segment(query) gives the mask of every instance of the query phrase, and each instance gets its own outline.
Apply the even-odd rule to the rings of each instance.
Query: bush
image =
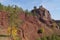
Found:
[[[43,30],[42,28],[38,30],[38,34],[41,33],[45,32],[44,31],[44,28]]]

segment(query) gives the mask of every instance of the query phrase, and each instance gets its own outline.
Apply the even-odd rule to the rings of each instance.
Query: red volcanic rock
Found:
[[[3,28],[5,27],[5,29],[8,25],[8,16],[7,18],[8,13],[3,11],[0,11],[0,27],[4,27]]]

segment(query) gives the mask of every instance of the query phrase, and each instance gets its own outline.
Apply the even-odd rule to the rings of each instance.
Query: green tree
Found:
[[[18,14],[18,12],[22,12],[24,10],[22,8],[17,6],[16,4],[14,9],[16,13],[17,12]]]
[[[14,10],[12,14],[11,12],[9,15],[9,26],[11,27],[11,31],[10,34],[11,38],[13,38],[15,40],[20,39],[15,35],[17,35],[18,25],[18,20],[19,22],[18,15]]]
[[[13,8],[13,4],[12,6],[8,5],[6,8],[6,11],[10,13],[13,13],[14,9]]]

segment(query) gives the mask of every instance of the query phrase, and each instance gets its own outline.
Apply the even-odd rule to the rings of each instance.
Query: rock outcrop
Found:
[[[31,11],[32,12],[32,15],[29,16],[29,15],[25,16],[26,14],[21,16],[25,16],[25,17],[23,17],[25,19],[23,20],[24,21],[23,24],[20,26],[21,29],[20,29],[21,32],[20,32],[21,34],[20,35],[21,35],[22,40],[35,40],[40,37],[39,37],[48,36],[54,33],[54,30],[56,31],[55,29],[59,29],[58,25],[52,19],[49,11],[43,7],[41,6],[39,8],[36,9],[36,8]],[[43,30],[42,33],[39,32],[40,29],[42,29]],[[22,29],[22,30],[21,30]]]

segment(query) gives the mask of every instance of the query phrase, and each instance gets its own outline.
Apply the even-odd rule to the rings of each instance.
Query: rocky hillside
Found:
[[[33,11],[32,9],[31,12],[25,11],[16,12],[16,10],[14,7],[15,11],[13,12],[8,12],[12,10],[6,11],[0,11],[0,36],[4,36],[5,35],[6,36],[10,37],[9,38],[9,40],[18,40],[16,39],[21,40],[35,40],[39,38],[39,37],[48,36],[53,35],[51,34],[57,33],[57,32],[59,29],[59,27],[52,19],[49,11],[42,6],[41,6],[38,8],[34,7]],[[3,39],[1,40],[3,40],[6,38],[3,37]],[[6,40],[8,40],[8,39],[7,37]]]

